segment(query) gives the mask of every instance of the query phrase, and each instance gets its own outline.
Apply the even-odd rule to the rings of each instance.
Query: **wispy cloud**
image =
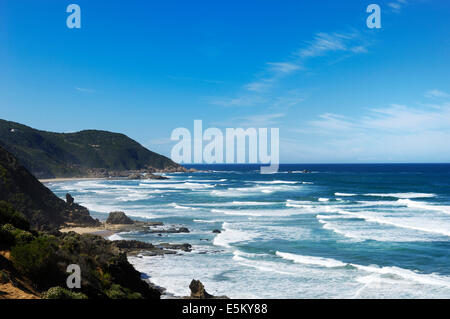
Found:
[[[87,93],[95,93],[96,91],[94,89],[84,88],[79,87],[75,87],[76,90],[80,92]]]
[[[352,158],[356,161],[363,161],[367,159],[372,159],[376,161],[400,161],[404,160],[411,161],[412,157],[419,161],[425,160],[450,161],[450,150],[447,145],[450,138],[450,101],[444,101],[437,107],[413,107],[405,105],[394,104],[381,108],[372,108],[357,116],[350,116],[341,114],[327,113],[320,114],[317,119],[307,122],[305,126],[293,130],[302,136],[298,141],[296,148],[311,152],[310,156],[322,156],[324,161],[331,157],[335,160]],[[304,141],[314,141],[312,143]]]
[[[293,63],[285,62],[270,62],[268,63],[267,63],[269,67],[269,70],[276,73],[289,74],[301,68],[301,66],[297,64]]]
[[[432,98],[448,98],[450,95],[448,93],[435,89],[431,90],[429,90],[425,93],[425,97]]]
[[[242,116],[231,118],[230,120],[213,123],[211,124],[221,127],[253,127],[257,128],[266,127],[272,127],[275,125],[279,124],[281,119],[287,115],[284,113],[268,113],[266,114],[258,114]]]
[[[247,90],[260,92],[269,88],[284,77],[297,71],[306,69],[305,66],[310,59],[326,55],[332,53],[348,53],[357,54],[367,52],[368,42],[363,39],[360,33],[355,31],[350,33],[341,33],[337,32],[331,33],[327,33],[321,32],[316,34],[312,40],[305,43],[305,45],[291,53],[290,58],[283,62],[271,62],[267,63],[265,75],[259,79],[244,86]]]
[[[303,59],[316,57],[325,55],[331,52],[346,52],[361,53],[367,51],[366,45],[361,43],[360,42],[359,34],[355,32],[350,34],[342,33],[334,32],[336,33],[327,33],[321,32],[316,34],[313,40],[307,43],[307,46],[298,50],[296,54]]]
[[[290,53],[284,61],[272,62],[267,62],[264,67],[262,72],[256,76],[255,80],[243,85],[244,92],[246,91],[261,95],[268,94],[273,87],[286,77],[302,70],[307,70],[308,62],[312,59],[326,56],[332,53],[337,54],[341,53],[339,57],[341,59],[346,58],[352,55],[364,53],[368,52],[369,41],[363,38],[362,34],[356,31],[351,32],[342,32],[326,33],[322,32],[315,34],[312,40],[304,42],[304,45]],[[259,104],[262,99],[258,100],[254,95],[250,99],[247,93],[243,93],[240,97],[229,99],[221,99],[218,104],[215,99],[216,104],[231,106],[241,106],[254,105],[256,100]]]
[[[230,106],[252,106],[266,102],[266,101],[267,100],[260,96],[256,95],[245,95],[235,98],[218,98],[216,97],[212,98],[208,98],[209,103],[213,105],[225,106],[229,107]]]
[[[407,1],[405,0],[398,0],[394,1],[387,3],[388,7],[394,12],[398,12],[397,13],[407,5]]]

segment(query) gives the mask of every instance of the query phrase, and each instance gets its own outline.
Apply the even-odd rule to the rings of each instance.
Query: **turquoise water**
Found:
[[[47,184],[57,195],[63,197],[69,192],[96,217],[104,220],[110,211],[121,210],[138,219],[163,221],[168,228],[173,225],[186,226],[192,231],[188,234],[162,234],[123,233],[112,237],[155,242],[187,242],[193,245],[193,252],[161,257],[129,258],[137,269],[151,277],[152,281],[166,288],[168,292],[177,295],[189,295],[188,285],[193,278],[200,279],[210,293],[239,298],[450,298],[450,165],[400,165],[282,165],[278,174],[260,176],[257,165],[208,166],[209,172],[168,174],[169,181],[117,181],[109,180],[60,182]],[[211,233],[215,229],[221,229],[221,234]],[[312,173],[300,173],[306,168]]]

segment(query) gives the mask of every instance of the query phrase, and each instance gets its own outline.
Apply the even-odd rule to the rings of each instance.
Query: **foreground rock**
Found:
[[[144,231],[144,233],[148,233],[150,234],[154,233],[158,234],[169,233],[188,233],[190,232],[188,228],[184,227],[180,227],[178,228],[160,229],[152,229]]]
[[[174,244],[164,243],[156,245],[139,241],[133,240],[116,240],[118,241],[113,241],[113,245],[118,248],[125,252],[129,255],[137,255],[139,254],[143,256],[153,256],[169,254],[177,254],[176,250],[181,250],[189,253],[192,249],[192,245],[186,243],[182,244]]]
[[[116,212],[111,212],[108,217],[106,221],[106,224],[120,224],[125,225],[130,224],[134,224],[133,220],[128,217],[124,212],[118,211]]]
[[[205,289],[203,284],[198,280],[193,279],[190,284],[189,287],[191,291],[191,293],[190,297],[185,297],[185,299],[230,299],[226,296],[214,296],[207,293]]]

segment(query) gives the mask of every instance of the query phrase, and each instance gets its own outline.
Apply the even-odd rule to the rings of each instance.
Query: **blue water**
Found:
[[[167,174],[169,181],[121,181],[107,180],[62,182],[46,184],[58,195],[64,197],[68,191],[97,218],[105,219],[110,211],[121,210],[138,219],[164,221],[165,227],[186,226],[192,231],[188,234],[164,234],[122,233],[111,238],[136,239],[156,243],[167,242],[178,243],[187,242],[193,245],[193,252],[161,257],[134,257],[129,259],[137,269],[148,274],[153,282],[167,288],[168,292],[177,295],[189,295],[188,285],[193,278],[200,279],[210,293],[245,298],[450,298],[450,164],[392,164],[388,165],[282,165],[278,174],[260,175],[258,165],[221,165],[199,166],[204,172],[180,174]],[[215,229],[221,229],[221,234],[211,233]],[[306,168],[312,173],[300,173]]]

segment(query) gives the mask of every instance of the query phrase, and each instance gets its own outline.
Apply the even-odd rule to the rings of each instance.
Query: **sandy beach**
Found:
[[[65,227],[67,228],[62,228],[61,227],[60,232],[65,233],[71,232],[71,231],[75,232],[79,234],[92,234],[101,236],[105,238],[107,238],[118,232],[113,230],[107,229],[103,227]]]

